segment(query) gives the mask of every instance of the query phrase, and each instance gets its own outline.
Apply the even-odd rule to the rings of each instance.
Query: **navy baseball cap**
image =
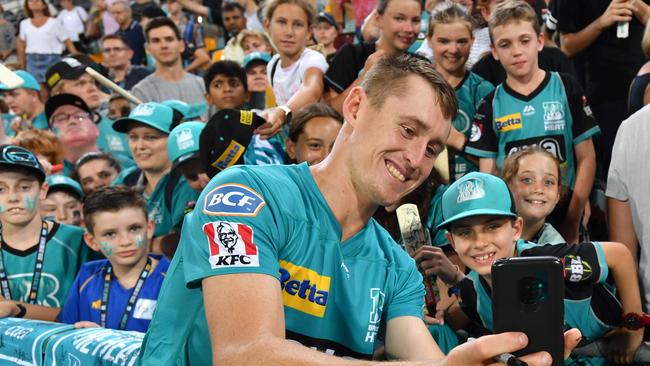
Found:
[[[75,80],[83,74],[87,65],[80,62],[77,58],[71,57],[64,57],[61,61],[54,64],[48,68],[45,74],[45,79],[50,88],[54,87],[61,79]]]
[[[515,205],[509,190],[505,182],[499,177],[489,174],[477,172],[473,172],[465,175],[461,178],[450,185],[443,195],[442,200],[442,216],[443,222],[436,226],[440,229],[446,228],[451,224],[462,219],[470,217],[483,215],[517,217]]]
[[[0,166],[11,167],[21,167],[26,168],[35,174],[42,183],[45,179],[45,172],[43,168],[35,154],[29,150],[19,146],[13,145],[0,145]]]
[[[200,136],[200,143],[199,152],[202,164],[205,169],[206,174],[211,178],[223,170],[234,165],[243,163],[243,159],[244,153],[251,140],[254,130],[266,122],[262,117],[250,111],[244,111],[229,109],[222,109],[213,116],[205,126]]]
[[[55,111],[61,106],[66,105],[71,105],[75,106],[92,115],[92,112],[85,102],[81,98],[77,96],[72,94],[59,94],[48,99],[45,105],[45,113],[48,124],[51,126],[50,120]]]
[[[336,22],[336,21],[333,16],[329,13],[323,12],[319,12],[317,15],[317,21],[324,21],[330,24],[336,28],[338,29],[338,25]]]

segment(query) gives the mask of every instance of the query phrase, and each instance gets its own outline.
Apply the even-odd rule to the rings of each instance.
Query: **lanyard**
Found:
[[[129,317],[130,317],[133,307],[141,289],[151,269],[152,261],[150,257],[147,257],[147,262],[139,277],[138,281],[133,289],[119,324],[118,330],[124,330]],[[100,311],[101,326],[105,328],[106,327],[107,311],[110,289],[113,275],[112,274],[112,266],[109,266],[104,277],[104,281]]]
[[[27,303],[32,304],[36,304],[38,290],[40,283],[40,279],[42,274],[44,258],[46,246],[48,230],[47,222],[43,220],[41,234],[39,242],[35,265]],[[4,261],[2,254],[2,250],[0,248],[0,285],[3,297],[8,300],[12,299],[7,274],[5,270]],[[2,241],[2,227],[0,224],[0,244]]]

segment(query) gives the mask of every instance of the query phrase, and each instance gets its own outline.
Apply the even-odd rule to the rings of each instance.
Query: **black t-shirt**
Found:
[[[586,93],[592,105],[598,105],[603,103],[622,99],[627,100],[629,84],[645,60],[641,48],[641,41],[645,27],[634,16],[629,24],[629,36],[625,38],[617,38],[617,26],[614,25],[603,31],[593,43],[581,53],[586,54]],[[611,1],[607,0],[564,0],[558,2],[557,14],[558,24],[558,30],[563,33],[575,33],[585,28],[605,12]],[[646,4],[650,4],[650,0],[643,0]]]
[[[559,49],[555,47],[549,47],[545,46],[538,54],[538,63],[540,68],[546,71],[556,71],[560,73],[570,74],[576,77],[576,72],[570,59]],[[495,85],[503,83],[507,76],[505,70],[500,63],[493,57],[491,53],[488,54],[475,63],[471,71]]]
[[[339,93],[343,92],[347,88],[357,79],[363,68],[368,57],[375,52],[376,48],[374,43],[364,43],[357,44],[348,44],[339,49],[330,62],[329,68],[324,77],[326,86]]]

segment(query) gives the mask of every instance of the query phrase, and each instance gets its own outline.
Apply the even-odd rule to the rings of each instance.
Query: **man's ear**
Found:
[[[99,246],[93,234],[92,234],[87,231],[84,234],[84,240],[88,247],[90,247],[93,251],[102,253],[101,252]]]
[[[367,102],[367,96],[365,92],[361,87],[357,86],[358,87],[353,88],[345,99],[342,106],[342,113],[346,122],[348,122],[354,126],[358,117],[358,114],[364,101]]]

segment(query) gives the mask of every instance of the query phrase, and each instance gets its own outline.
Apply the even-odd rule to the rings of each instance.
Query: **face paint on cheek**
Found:
[[[113,251],[113,249],[109,243],[105,241],[102,241],[98,244],[100,244],[100,249],[103,254],[107,257],[109,257],[112,255]]]
[[[4,206],[2,205],[0,205],[0,213],[4,212],[5,210]]]
[[[141,248],[145,246],[145,239],[143,235],[140,235],[135,238],[135,242],[136,248],[140,249]]]
[[[35,208],[36,198],[34,197],[27,197],[25,200],[25,204],[27,209],[29,210],[33,210]]]

